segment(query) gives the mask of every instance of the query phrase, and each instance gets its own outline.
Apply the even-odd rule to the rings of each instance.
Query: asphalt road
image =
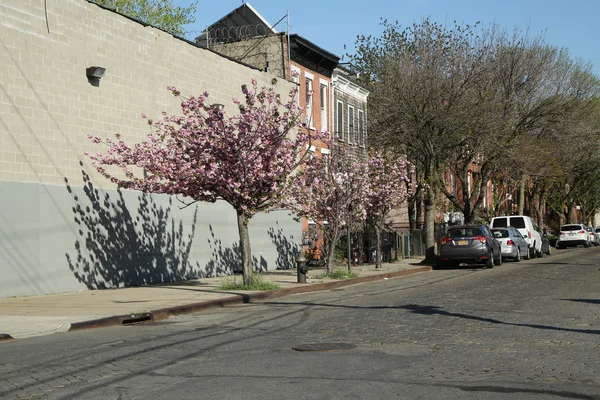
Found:
[[[290,296],[267,302],[241,305],[167,320],[160,323],[89,330],[0,343],[0,397],[8,399],[262,399],[600,399],[600,248],[559,250],[549,257],[517,263],[506,262],[491,270],[475,268],[449,269],[328,291]]]

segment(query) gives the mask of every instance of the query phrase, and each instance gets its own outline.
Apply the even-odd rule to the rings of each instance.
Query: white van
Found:
[[[531,258],[541,257],[543,256],[542,247],[542,239],[539,227],[537,225],[531,217],[519,215],[507,216],[495,217],[490,220],[490,228],[505,228],[509,226],[516,228],[527,241]]]

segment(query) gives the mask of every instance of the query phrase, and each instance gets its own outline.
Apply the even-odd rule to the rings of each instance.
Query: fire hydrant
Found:
[[[306,275],[308,271],[308,266],[306,262],[306,260],[304,256],[300,254],[297,258],[296,260],[297,266],[297,283],[306,283]]]

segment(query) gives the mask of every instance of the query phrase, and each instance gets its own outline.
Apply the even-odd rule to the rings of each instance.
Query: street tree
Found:
[[[183,7],[174,5],[172,0],[91,0],[95,3],[114,10],[118,12],[164,30],[170,33],[181,37],[185,36],[184,26],[195,22],[195,14],[198,2],[196,1],[192,3],[187,7]]]
[[[325,264],[328,275],[333,272],[335,259],[335,249],[342,235],[347,232],[348,228],[355,228],[362,225],[366,217],[366,202],[368,186],[368,177],[367,164],[363,162],[358,162],[346,156],[342,148],[335,147],[330,155],[315,156],[308,160],[299,173],[294,176],[287,198],[286,205],[295,211],[299,217],[309,218],[320,227],[323,233],[326,259]]]
[[[297,89],[290,89],[290,100],[284,103],[273,87],[257,88],[257,81],[252,79],[252,88],[242,85],[244,100],[232,99],[239,108],[239,113],[228,117],[223,108],[211,105],[207,92],[197,97],[181,98],[181,115],[171,115],[163,112],[162,121],[147,120],[153,128],[146,141],[131,145],[124,142],[118,133],[115,139],[103,139],[89,136],[94,143],[104,142],[109,148],[105,153],[88,154],[97,170],[106,177],[123,188],[182,196],[185,206],[200,201],[214,202],[221,199],[230,204],[236,212],[242,259],[243,282],[248,285],[251,280],[251,250],[247,224],[256,213],[269,210],[278,205],[291,174],[303,160],[304,151],[313,139],[321,138],[323,134],[300,129],[300,109],[295,100]],[[169,87],[175,97],[179,97],[180,93],[175,87]]]
[[[489,81],[491,86],[497,90],[498,109],[501,113],[504,131],[499,137],[498,143],[506,150],[504,160],[510,162],[514,183],[519,186],[518,207],[518,214],[524,214],[525,198],[541,200],[546,194],[548,185],[544,178],[554,176],[548,172],[554,168],[551,164],[555,158],[547,158],[544,151],[530,151],[538,148],[547,150],[567,136],[576,141],[589,128],[581,121],[588,121],[593,104],[590,100],[598,95],[598,80],[590,73],[591,65],[571,58],[567,50],[548,45],[541,36],[531,37],[517,30],[512,36],[504,35],[499,37],[493,61],[494,66]]]
[[[381,37],[359,37],[356,44],[357,52],[351,58],[353,64],[370,89],[369,106],[371,141],[378,148],[394,150],[400,155],[406,155],[423,176],[422,191],[426,237],[426,259],[433,262],[435,241],[434,232],[435,206],[438,199],[440,176],[450,155],[460,153],[467,144],[463,131],[455,126],[465,112],[465,105],[473,92],[473,82],[482,81],[493,42],[490,35],[477,31],[477,26],[461,26],[457,24],[449,28],[426,19],[404,30],[397,24],[383,22],[384,32]]]
[[[366,206],[367,224],[374,228],[376,235],[376,269],[381,268],[381,233],[388,215],[391,211],[406,201],[413,191],[410,185],[409,172],[409,165],[405,157],[400,157],[394,154],[386,154],[380,151],[372,151],[367,161],[368,175],[368,188],[366,200]]]

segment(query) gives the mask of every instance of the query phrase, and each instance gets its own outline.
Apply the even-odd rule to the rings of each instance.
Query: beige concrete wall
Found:
[[[157,120],[163,110],[175,113],[179,112],[179,101],[167,90],[167,86],[176,86],[184,96],[208,91],[213,102],[225,104],[227,114],[236,110],[230,99],[242,97],[240,87],[256,78],[261,86],[270,84],[273,76],[193,45],[154,28],[148,27],[83,0],[1,0],[0,7],[0,274],[0,297],[31,295],[162,282],[231,273],[240,257],[235,212],[223,201],[213,204],[200,203],[182,210],[174,198],[164,195],[146,195],[131,191],[118,192],[113,184],[94,172],[84,153],[104,150],[88,141],[88,134],[107,137],[120,133],[126,142],[142,141],[150,130],[141,113]],[[285,211],[256,215],[249,225],[255,266],[260,270],[293,267],[296,243],[301,240],[300,225]],[[86,67],[100,66],[107,72],[96,87],[86,78]],[[292,83],[279,79],[277,90],[286,96]]]
[[[47,19],[42,0],[3,0],[0,4],[0,148],[0,180],[62,184],[64,177],[77,180],[80,176],[79,160],[88,165],[84,154],[86,150],[96,151],[87,138],[88,134],[107,136],[120,132],[126,141],[142,140],[150,127],[139,117],[142,113],[158,118],[161,111],[178,112],[178,102],[166,89],[169,84],[178,87],[183,94],[198,94],[206,90],[215,102],[225,104],[227,110],[234,110],[230,99],[241,96],[240,86],[255,77],[261,85],[270,83],[273,76],[230,60],[205,49],[198,48],[155,28],[147,27],[83,0],[47,1]],[[107,71],[96,88],[88,82],[85,71],[88,66],[103,66]],[[288,82],[283,81],[279,84],[286,93]],[[99,181],[102,186],[108,185],[105,181]]]

